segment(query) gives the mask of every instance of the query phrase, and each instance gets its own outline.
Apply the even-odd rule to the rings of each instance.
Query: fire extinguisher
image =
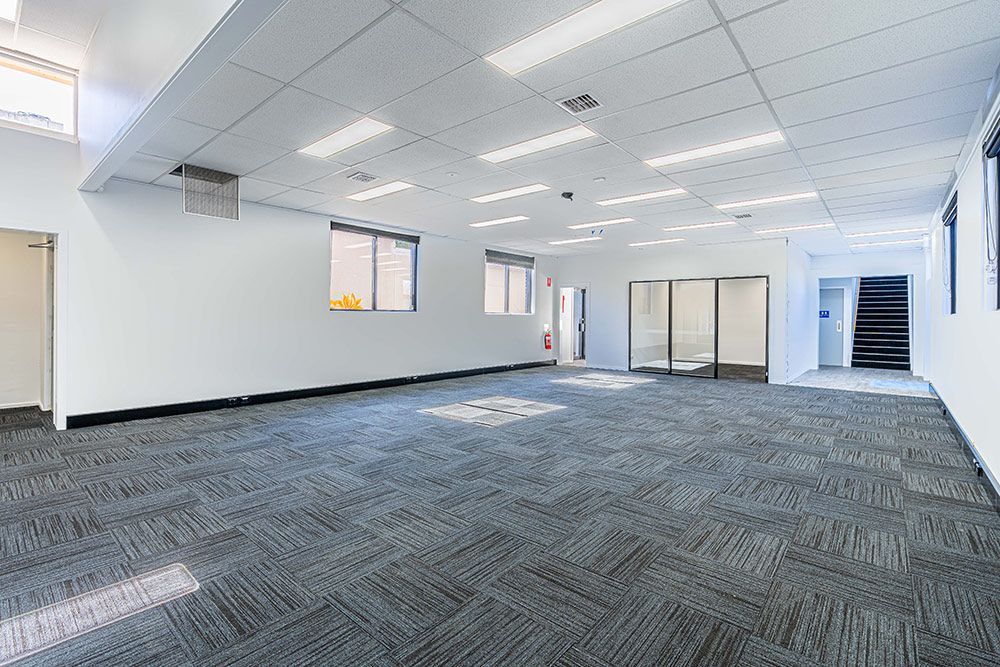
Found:
[[[552,335],[551,330],[546,330],[543,337],[544,341],[544,350],[552,350]]]

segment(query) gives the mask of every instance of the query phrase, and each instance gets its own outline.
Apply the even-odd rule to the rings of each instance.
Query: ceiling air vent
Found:
[[[351,174],[346,178],[349,180],[355,181],[363,183],[368,183],[378,179],[378,177],[374,175],[359,171]]]
[[[733,216],[736,219],[748,219],[752,217],[752,214],[748,213],[745,213],[741,214],[737,214]]]
[[[585,94],[563,100],[558,103],[571,113],[577,115],[589,110],[601,107],[601,103],[596,100],[589,94]]]
[[[182,163],[179,168],[182,184],[183,213],[234,220],[239,220],[240,215],[239,194],[239,179],[237,175]]]

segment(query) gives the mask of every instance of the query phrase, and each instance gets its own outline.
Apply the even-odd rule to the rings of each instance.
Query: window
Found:
[[[0,124],[23,128],[27,126],[46,134],[76,136],[76,77],[72,74],[3,55],[0,59]]]
[[[943,271],[945,298],[949,314],[955,314],[957,310],[957,291],[956,287],[957,267],[957,225],[958,199],[957,193],[952,196],[943,216],[944,227],[943,232],[943,257],[945,264]]]
[[[984,145],[984,197],[985,201],[984,212],[984,295],[985,306],[992,311],[1000,308],[1000,275],[998,275],[998,247],[1000,247],[1000,163],[1000,118],[998,118],[987,135]]]
[[[533,297],[534,258],[487,250],[485,260],[485,313],[529,314],[533,313]]]
[[[331,222],[330,310],[416,311],[415,291],[416,259],[419,237],[373,230]]]

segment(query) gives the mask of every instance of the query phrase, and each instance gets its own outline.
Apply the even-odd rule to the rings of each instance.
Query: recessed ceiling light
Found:
[[[800,193],[736,202],[729,203],[716,206],[717,209],[722,210],[762,205],[815,198],[819,195],[814,192],[808,192],[806,193]]]
[[[918,239],[895,240],[891,241],[871,242],[853,244],[849,244],[851,248],[869,247],[879,246],[896,245],[918,243],[923,243],[923,238],[916,238]]]
[[[673,238],[671,239],[667,239],[643,242],[630,243],[629,245],[632,247],[640,247],[653,245],[668,244],[685,241],[681,238]]]
[[[598,201],[596,203],[602,206],[607,206],[647,200],[686,194],[685,190],[680,188],[672,189],[626,196]]]
[[[570,225],[567,226],[568,229],[576,230],[589,228],[609,226],[626,223],[634,221],[635,218],[625,217],[623,218],[619,218],[589,223],[585,223]]]
[[[780,233],[814,230],[832,228],[836,225],[832,223],[821,223],[819,224],[812,224],[788,227],[773,228],[754,230],[757,234]]]
[[[364,117],[299,150],[299,152],[322,158],[327,158],[346,149],[393,129],[391,126],[376,120]]]
[[[377,187],[347,196],[347,198],[356,201],[365,201],[404,190],[414,187],[414,185],[401,181],[395,181]]]
[[[583,125],[579,125],[503,148],[480,155],[479,157],[493,163],[497,163],[545,150],[595,136],[594,132]]]
[[[920,233],[928,231],[924,228],[908,228],[906,229],[898,229],[872,232],[868,232],[845,234],[845,238],[861,238],[877,236],[889,235],[907,233]]]
[[[551,245],[564,245],[596,241],[602,240],[603,237],[599,236],[591,236],[587,237],[547,242]]]
[[[18,0],[0,0],[0,18],[9,21],[14,22],[17,16]]]
[[[486,60],[513,75],[559,55],[677,4],[684,0],[631,0],[627,2],[620,0],[601,0],[486,57]]]
[[[647,164],[653,167],[659,167],[692,160],[744,150],[756,147],[768,145],[784,141],[783,135],[779,131],[763,134],[699,148],[646,160]]]
[[[518,215],[519,216],[514,216],[491,220],[473,223],[468,226],[476,228],[487,227],[522,221],[528,220],[528,216]]]
[[[663,230],[668,232],[714,228],[720,227],[737,225],[738,223],[731,221],[721,221],[719,222],[715,222],[695,224],[663,228]]]
[[[520,196],[551,189],[548,186],[541,184],[535,184],[521,187],[480,196],[472,198],[471,201],[479,203],[487,203]]]

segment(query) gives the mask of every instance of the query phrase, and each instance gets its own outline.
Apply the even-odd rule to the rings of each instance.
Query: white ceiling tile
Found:
[[[335,154],[330,159],[339,163],[347,165],[355,165],[420,140],[420,136],[400,128],[395,128]]]
[[[776,111],[785,125],[793,125],[829,117],[936,91],[961,84],[991,79],[1000,56],[1000,40],[996,40],[859,77],[772,101]]]
[[[595,201],[613,198],[619,196],[622,189],[633,188],[638,182],[650,179],[662,179],[658,172],[642,162],[634,160],[625,164],[560,178],[559,189],[575,192],[578,197],[591,201]],[[662,189],[668,189],[675,186],[671,180]]]
[[[223,133],[189,158],[190,164],[235,174],[242,176],[285,154],[284,149],[243,137]]]
[[[261,203],[273,206],[303,210],[320,204],[330,199],[329,195],[308,190],[300,189],[291,189],[259,201]]]
[[[334,3],[327,0],[290,0],[231,58],[234,62],[284,82],[289,82],[341,45],[392,6],[383,0],[340,0]]]
[[[475,157],[470,157],[457,162],[434,168],[409,177],[409,182],[427,188],[438,188],[472,179],[503,172],[502,168],[494,164]]]
[[[86,46],[72,42],[38,31],[21,26],[17,31],[13,43],[16,50],[42,58],[73,69],[80,69],[86,50]]]
[[[489,113],[532,96],[532,91],[504,73],[481,60],[475,60],[419,88],[371,114],[374,118],[428,136]]]
[[[941,140],[966,137],[971,126],[974,114],[962,114],[874,134],[807,148],[799,150],[799,154],[806,165],[818,164],[912,146]]]
[[[225,129],[279,90],[283,84],[275,80],[227,62],[220,70],[189,99],[175,115],[180,119],[216,129]]]
[[[577,123],[573,117],[550,102],[538,96],[534,96],[525,100],[450,129],[435,135],[433,139],[473,155],[478,155],[497,148],[508,146],[573,126]]]
[[[678,125],[733,110],[759,104],[764,100],[749,74],[743,74],[683,93],[637,106],[627,110],[586,121],[587,125],[610,140],[618,140]],[[601,108],[589,113],[599,114],[605,110]]]
[[[800,167],[786,170],[708,183],[704,183],[688,186],[689,191],[698,196],[706,198],[714,198],[723,197],[737,201],[769,196],[769,194],[757,195],[758,191],[767,191],[778,194],[814,191],[814,187],[810,181],[808,173]],[[749,193],[746,197],[741,195]]]
[[[891,181],[917,176],[945,173],[949,172],[954,168],[955,160],[952,156],[940,159],[856,172],[822,178],[816,178],[815,182],[820,189],[826,189]]]
[[[582,149],[571,153],[520,165],[511,165],[510,169],[533,181],[554,185],[561,179],[578,174],[614,168],[635,161],[634,157],[612,144],[606,143],[600,145]]]
[[[185,158],[217,135],[218,131],[171,117],[144,146],[141,152],[179,161]]]
[[[13,22],[1,19],[0,20],[0,47],[4,48],[13,49],[14,47],[15,25]]]
[[[171,173],[165,173],[153,182],[154,185],[171,188],[171,189],[180,190],[182,186],[182,180],[179,175]]]
[[[323,98],[293,87],[285,87],[233,126],[228,132],[292,150],[303,148],[358,119],[358,113]],[[332,160],[337,160],[337,156],[332,156]]]
[[[26,27],[84,46],[88,44],[96,26],[108,7],[108,0],[23,0],[21,5],[20,20],[21,28]]]
[[[394,10],[391,14],[294,81],[296,86],[364,113],[381,106],[459,67],[473,58],[472,53],[460,48],[400,10]]]
[[[332,196],[344,196],[387,183],[389,179],[382,179],[369,183],[361,183],[347,178],[358,170],[352,167],[312,181],[308,183],[308,189],[315,191],[323,192]]]
[[[953,139],[939,141],[847,159],[828,162],[810,166],[809,173],[815,178],[822,178],[855,172],[943,158],[950,158],[954,165],[965,143],[965,137],[958,137]]]
[[[919,189],[935,186],[941,186],[949,182],[951,173],[942,173],[917,176],[890,181],[843,187],[821,189],[821,193],[825,201],[832,201],[839,198],[854,197]]]
[[[875,107],[786,128],[786,135],[797,148],[801,148],[879,132],[959,114],[977,111],[983,103],[989,81],[980,81]]]
[[[718,25],[718,19],[706,0],[688,0],[651,17],[588,43],[518,74],[517,78],[537,90],[548,90],[614,65],[621,63]]]
[[[250,173],[253,178],[293,187],[297,187],[344,169],[343,165],[300,153],[293,152],[277,159]]]
[[[643,160],[773,131],[778,127],[766,104],[760,104],[672,127],[617,141],[620,146]],[[679,171],[695,164],[691,162],[671,165],[664,168]],[[763,147],[768,152],[786,150],[782,143]],[[751,151],[740,151],[744,155],[760,155]],[[722,160],[732,160],[734,154],[728,154]],[[704,161],[697,161],[701,164],[712,164]]]
[[[378,218],[385,214],[402,214],[421,211],[437,206],[458,201],[456,198],[437,191],[416,188],[398,193],[394,195],[376,199],[368,202],[368,210],[372,217]]]
[[[692,38],[606,69],[568,84],[546,92],[544,96],[555,101],[589,92],[604,105],[607,114],[723,79],[745,71],[742,61],[724,30],[717,28]]]
[[[746,159],[740,159],[713,166],[682,171],[669,174],[673,180],[684,187],[702,183],[708,183],[763,174],[797,168],[801,166],[798,160],[790,150],[784,150],[774,154]],[[730,160],[736,158],[738,154],[730,154]]]
[[[256,202],[278,194],[287,191],[288,187],[274,183],[262,181],[247,177],[244,177],[239,179],[239,192],[241,200]]]
[[[845,207],[868,205],[886,205],[908,201],[919,201],[935,198],[939,200],[943,189],[939,186],[928,186],[930,187],[914,188],[901,191],[838,197],[834,198],[827,195],[823,196],[831,210],[838,210]]]
[[[753,66],[758,67],[800,55],[873,32],[958,4],[964,0],[880,0],[872,2],[853,2],[837,11],[832,11],[828,0],[788,0],[731,23],[731,29]]]
[[[486,176],[472,179],[458,183],[441,186],[437,190],[465,199],[524,186],[531,185],[531,181],[519,175],[506,171],[502,171]],[[519,200],[523,201],[530,197],[534,197],[538,194],[533,194],[512,199],[512,201]],[[475,204],[488,211],[489,204],[485,204]]]
[[[404,4],[405,9],[422,19],[452,39],[480,55],[484,55],[521,38],[555,21],[587,4],[589,0],[485,0],[410,0]]]
[[[115,177],[140,182],[151,183],[176,167],[176,162],[162,158],[138,153],[133,156],[115,173]]]
[[[727,20],[730,20],[774,3],[776,0],[716,0],[716,4]]]
[[[423,139],[357,165],[358,169],[383,178],[397,179],[462,160],[468,157],[465,153],[439,143],[430,139]]]

